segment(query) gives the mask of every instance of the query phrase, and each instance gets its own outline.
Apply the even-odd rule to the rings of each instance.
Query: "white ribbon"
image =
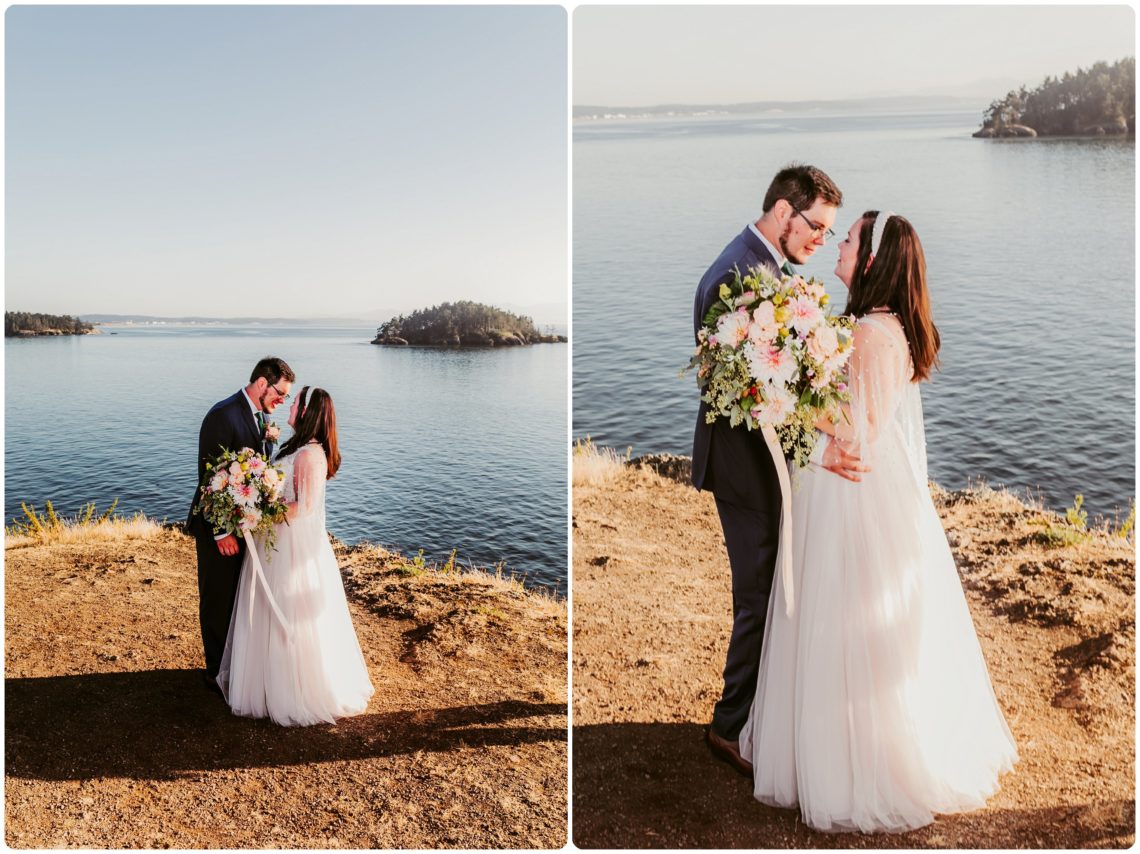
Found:
[[[793,550],[792,535],[791,488],[790,475],[780,442],[774,425],[763,425],[761,431],[773,460],[779,481],[782,499],[781,510],[781,526],[778,557],[784,592],[786,614],[790,617],[794,615],[794,599],[792,569],[792,554]]]
[[[249,621],[252,626],[257,586],[259,582],[263,589],[272,612],[285,633],[288,640],[292,641],[292,630],[273,596],[263,572],[253,538],[249,532],[245,530],[243,537],[251,558],[251,565],[254,575],[254,581],[251,585],[249,601]]]

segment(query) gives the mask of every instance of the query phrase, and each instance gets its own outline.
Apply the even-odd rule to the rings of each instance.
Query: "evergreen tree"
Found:
[[[1075,135],[1092,132],[1097,128],[1116,133],[1135,131],[1135,57],[1128,57],[1111,65],[1101,60],[1087,70],[1078,68],[1076,73],[1066,72],[1059,78],[1047,77],[1040,86],[1029,92],[1023,85],[1020,90],[1009,92],[1004,99],[992,102],[984,113],[983,127],[1001,131],[1013,123],[1032,127],[1040,135]]]

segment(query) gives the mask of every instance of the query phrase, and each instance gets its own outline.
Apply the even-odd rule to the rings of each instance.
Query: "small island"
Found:
[[[972,135],[976,138],[992,138],[1058,136],[1093,137],[1135,135],[1135,57],[1128,57],[1110,66],[1101,60],[1086,70],[1079,68],[1075,74],[1067,72],[1060,78],[1049,77],[1032,92],[1023,85],[1019,91],[1010,91],[1005,98],[991,103],[985,113],[982,127]]]
[[[539,332],[531,318],[510,313],[494,307],[464,300],[453,303],[448,302],[391,319],[379,327],[372,344],[391,346],[410,346],[480,347],[517,346],[538,343],[566,343],[566,336]]]
[[[39,313],[5,311],[5,337],[27,337],[96,334],[97,330],[94,325],[71,316],[59,316]]]

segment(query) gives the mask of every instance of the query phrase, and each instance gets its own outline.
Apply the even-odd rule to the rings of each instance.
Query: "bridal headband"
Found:
[[[885,211],[878,214],[873,226],[870,257],[872,259],[877,256],[887,221],[896,215],[893,211]]]

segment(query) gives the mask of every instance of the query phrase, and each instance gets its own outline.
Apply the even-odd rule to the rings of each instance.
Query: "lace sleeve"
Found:
[[[849,366],[851,404],[843,409],[848,417],[834,425],[834,435],[839,439],[866,447],[878,440],[880,431],[891,419],[899,393],[908,383],[909,356],[902,331],[896,321],[876,318],[862,318],[854,329],[854,347]]]
[[[323,506],[325,483],[327,476],[327,465],[323,450],[318,446],[306,446],[297,454],[293,470],[294,486],[296,501],[294,514],[295,518],[310,516],[319,511]]]

